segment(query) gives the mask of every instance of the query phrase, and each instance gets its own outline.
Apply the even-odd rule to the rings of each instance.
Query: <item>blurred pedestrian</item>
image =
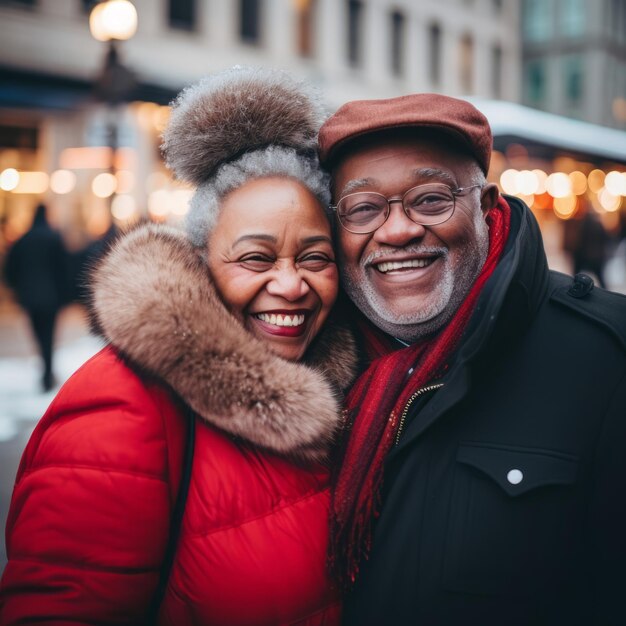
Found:
[[[594,211],[588,210],[580,221],[573,256],[575,274],[585,271],[591,272],[601,287],[606,287],[604,279],[604,268],[607,261],[610,238],[599,218]]]
[[[28,315],[32,329],[43,364],[42,387],[46,392],[54,386],[52,362],[54,332],[58,312],[66,302],[67,288],[67,253],[61,236],[48,224],[45,204],[39,204],[36,209],[32,226],[10,249],[7,256],[5,271],[7,283],[15,292],[18,301]]]
[[[97,264],[104,254],[109,250],[120,234],[118,227],[113,222],[101,237],[92,241],[83,248],[71,254],[69,259],[70,263],[69,277],[70,287],[70,297],[72,301],[76,301],[82,304],[86,304],[89,299],[88,288],[89,274]]]

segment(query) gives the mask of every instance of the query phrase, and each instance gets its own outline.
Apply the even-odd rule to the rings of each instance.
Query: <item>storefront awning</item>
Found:
[[[626,164],[626,132],[548,113],[510,102],[485,100],[468,98],[487,117],[491,125],[495,142],[500,138],[532,143],[556,149],[572,151],[581,155],[597,157]]]
[[[83,103],[94,99],[94,84],[89,81],[73,78],[0,67],[0,108],[23,109],[35,109],[65,111],[75,110]],[[178,91],[156,85],[138,83],[131,95],[133,100],[139,100],[158,103],[162,105],[169,104]]]

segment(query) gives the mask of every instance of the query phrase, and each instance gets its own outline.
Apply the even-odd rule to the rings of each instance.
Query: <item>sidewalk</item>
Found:
[[[83,308],[77,305],[70,306],[63,310],[59,317],[56,333],[53,366],[57,385],[49,392],[43,393],[40,388],[41,366],[26,316],[15,305],[5,305],[0,310],[0,442],[10,440],[18,431],[16,420],[29,420],[36,421],[42,415],[58,389],[77,368],[101,347],[101,342],[94,337],[90,336],[86,316]]]
[[[57,327],[53,365],[57,386],[45,394],[40,389],[41,365],[30,330],[27,318],[18,307],[6,301],[0,308],[0,531],[4,526],[16,471],[22,452],[37,422],[45,412],[61,385],[88,359],[103,345],[98,339],[89,335],[87,319],[83,308],[76,305],[67,308],[61,313]],[[0,573],[6,561],[4,541],[0,539]]]

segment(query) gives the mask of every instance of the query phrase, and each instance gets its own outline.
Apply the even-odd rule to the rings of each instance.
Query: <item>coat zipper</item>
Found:
[[[397,433],[396,434],[394,446],[398,446],[406,420],[409,409],[414,400],[426,393],[440,388],[445,385],[442,383],[435,383],[419,389],[410,397],[402,413]]]

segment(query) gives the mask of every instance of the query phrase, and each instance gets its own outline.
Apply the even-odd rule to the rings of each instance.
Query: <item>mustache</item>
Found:
[[[386,262],[391,262],[407,255],[443,256],[447,256],[449,249],[442,247],[430,247],[412,245],[401,248],[395,248],[384,249],[386,248],[379,249],[371,253],[361,261],[361,266],[365,267],[379,261]]]

